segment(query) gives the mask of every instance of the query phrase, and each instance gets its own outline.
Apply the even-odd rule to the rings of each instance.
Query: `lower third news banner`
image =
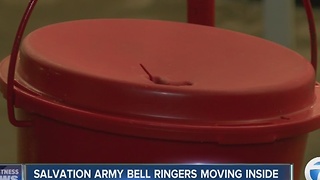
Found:
[[[292,180],[292,165],[288,164],[29,164],[24,167],[26,180],[65,179],[72,179],[76,180],[85,179],[93,179],[97,180],[102,179],[125,180],[161,179],[166,180],[175,179],[173,180],[182,179],[205,180],[214,179],[218,180],[227,179],[253,179],[284,180]],[[3,178],[6,174],[2,174],[2,179],[13,180],[17,178]],[[14,166],[12,173],[18,172]]]
[[[166,180],[175,179],[205,179],[203,180],[214,179],[218,180],[227,179],[252,179],[285,180],[292,180],[292,165],[286,164],[31,164],[25,165],[17,164],[1,165],[0,163],[0,180],[28,180],[47,179],[51,180],[56,179],[72,179],[76,180],[85,179],[103,179],[124,180],[161,179]]]

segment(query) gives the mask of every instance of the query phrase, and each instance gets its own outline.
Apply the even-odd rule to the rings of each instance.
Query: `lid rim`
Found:
[[[208,124],[182,124],[178,122],[166,121],[148,121],[135,118],[121,117],[113,116],[109,114],[100,114],[70,107],[58,103],[54,103],[34,94],[30,94],[16,87],[17,100],[16,105],[23,108],[27,112],[32,105],[31,112],[41,115],[60,122],[94,130],[121,135],[125,135],[148,138],[196,142],[213,142],[221,144],[254,144],[274,142],[274,141],[306,134],[320,127],[320,101],[318,98],[314,106],[291,115],[285,115],[285,118],[275,118],[273,123],[255,124],[248,124],[239,126],[219,125],[208,126]],[[252,138],[252,134],[259,134],[259,138],[256,137]],[[320,94],[320,88],[317,86],[317,94]],[[39,112],[33,111],[39,108]],[[240,141],[237,140],[239,137]]]

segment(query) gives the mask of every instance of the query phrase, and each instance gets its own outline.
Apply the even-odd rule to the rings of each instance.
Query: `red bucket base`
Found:
[[[175,141],[137,137],[120,135],[103,132],[70,125],[53,120],[37,116],[33,116],[34,124],[34,128],[19,128],[19,161],[22,163],[285,163],[294,164],[294,176],[297,180],[302,169],[302,163],[307,140],[307,135],[303,135],[276,141],[272,143],[251,144],[237,145],[225,145],[207,142],[206,143],[198,142]]]

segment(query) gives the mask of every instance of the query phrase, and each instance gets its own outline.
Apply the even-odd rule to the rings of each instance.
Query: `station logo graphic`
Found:
[[[320,180],[320,157],[315,157],[317,158],[314,158],[308,162],[305,168],[305,176],[306,180]]]

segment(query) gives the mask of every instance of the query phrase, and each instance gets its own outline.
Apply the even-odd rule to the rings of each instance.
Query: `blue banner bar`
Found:
[[[75,180],[84,179],[95,179],[134,180],[157,179],[170,180],[174,179],[199,180],[201,179],[206,180],[235,179],[239,180],[246,179],[257,179],[261,180],[265,179],[272,180],[292,180],[292,165],[288,164],[47,164],[31,164],[26,166],[26,176],[27,180],[51,179],[49,180],[58,179],[71,179]]]

